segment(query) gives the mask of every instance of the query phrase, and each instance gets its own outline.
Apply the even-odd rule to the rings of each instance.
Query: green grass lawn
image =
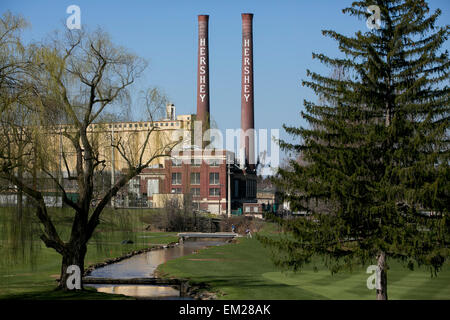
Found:
[[[332,275],[320,262],[308,265],[300,273],[282,272],[273,265],[270,259],[270,251],[262,246],[256,239],[242,239],[236,244],[231,244],[205,249],[196,254],[169,261],[160,267],[159,271],[178,278],[189,278],[196,282],[208,283],[214,290],[224,294],[218,298],[226,299],[375,299],[375,291],[366,289],[366,281],[369,275],[365,273],[366,267],[354,271]],[[8,221],[11,213],[0,208],[0,299],[131,299],[125,296],[99,293],[91,289],[81,293],[73,292],[63,293],[55,290],[57,278],[60,272],[61,256],[52,249],[47,249],[37,237],[40,233],[38,228],[21,229],[22,238],[18,237],[19,232]],[[86,267],[92,264],[123,255],[128,252],[158,244],[166,244],[177,240],[176,233],[154,232],[144,232],[145,218],[152,212],[140,211],[116,211],[106,211],[95,234],[88,245],[88,251],[85,263]],[[450,299],[450,269],[448,264],[437,278],[431,278],[428,269],[410,271],[391,261],[388,276],[388,294],[390,299]],[[63,239],[69,235],[71,216],[70,212],[55,210],[54,217]],[[121,241],[127,239],[134,240],[133,244],[122,245]],[[269,225],[264,230],[273,231],[273,226]],[[14,244],[18,245],[14,251]]]
[[[273,265],[270,259],[270,251],[266,249],[255,239],[247,239],[241,238],[237,244],[229,244],[218,247],[212,247],[202,250],[197,254],[169,261],[158,268],[160,272],[179,278],[188,278],[195,282],[201,282],[209,284],[213,290],[224,294],[219,299],[248,299],[252,300],[277,299],[375,299],[375,291],[367,289],[366,282],[369,275],[365,272],[367,267],[351,272],[340,273],[333,275],[319,263],[315,264],[318,269],[314,270],[314,264],[307,265],[300,273],[282,272]],[[438,278],[431,278],[429,271],[424,269],[413,271],[404,268],[391,260],[388,276],[388,299],[450,299],[450,267],[439,273]]]
[[[42,241],[36,237],[40,234],[27,235],[23,241],[15,240],[18,244],[16,250],[12,246],[14,237],[9,225],[5,221],[1,221],[0,236],[0,299],[10,298],[27,299],[122,299],[127,297],[100,293],[92,290],[82,293],[67,293],[55,292],[56,283],[55,279],[59,277],[62,257],[52,249],[46,248]],[[165,244],[177,241],[176,233],[142,231],[146,225],[141,222],[141,217],[148,213],[142,212],[123,212],[118,210],[106,212],[93,237],[88,244],[88,249],[84,267],[112,258],[121,256],[131,251],[150,247],[154,245]],[[55,218],[59,230],[63,238],[68,236],[70,228],[70,212],[55,210]],[[5,220],[8,215],[5,209],[0,209],[1,219]],[[125,239],[133,240],[134,244],[120,244]]]

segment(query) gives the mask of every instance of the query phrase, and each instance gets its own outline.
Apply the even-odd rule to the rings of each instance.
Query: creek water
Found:
[[[93,270],[88,277],[109,278],[123,279],[136,278],[155,277],[154,272],[159,265],[173,259],[194,253],[200,249],[210,246],[216,246],[225,244],[225,241],[216,239],[207,241],[209,240],[185,241],[184,243],[174,247],[146,252],[112,264]],[[180,290],[170,286],[150,285],[123,285],[91,284],[87,284],[84,286],[96,288],[100,292],[125,295],[139,298],[152,299],[191,299],[188,297],[180,297]]]

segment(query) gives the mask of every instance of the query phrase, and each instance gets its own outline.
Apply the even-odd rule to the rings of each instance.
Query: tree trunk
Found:
[[[388,300],[387,289],[387,271],[386,256],[385,252],[382,251],[378,254],[377,259],[377,265],[379,272],[379,279],[377,279],[376,299],[379,300]]]
[[[71,273],[67,273],[67,268],[72,265],[78,266],[80,270],[80,277],[82,278],[84,271],[84,261],[87,249],[87,246],[84,244],[74,244],[66,249],[63,255],[61,268],[60,281],[58,287],[64,290],[69,290],[67,284],[67,280],[71,275]],[[82,281],[80,281],[81,289],[83,289]]]

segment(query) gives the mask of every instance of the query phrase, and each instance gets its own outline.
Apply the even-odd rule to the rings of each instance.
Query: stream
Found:
[[[109,278],[115,278],[120,279],[154,277],[154,272],[159,265],[167,261],[191,254],[201,249],[211,246],[225,245],[225,241],[216,239],[208,241],[209,240],[186,241],[175,247],[151,251],[133,256],[127,259],[93,270],[88,277]],[[87,284],[84,286],[96,288],[98,292],[117,294],[121,294],[138,298],[151,299],[177,299],[188,300],[193,298],[187,297],[181,297],[179,289],[176,289],[170,286],[152,285],[127,285],[105,284]]]

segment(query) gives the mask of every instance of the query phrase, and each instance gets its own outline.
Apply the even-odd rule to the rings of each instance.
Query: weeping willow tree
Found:
[[[77,30],[67,31],[61,35],[56,35],[48,41],[22,46],[20,59],[13,61],[17,67],[0,66],[1,103],[0,124],[0,178],[17,192],[25,195],[32,205],[35,216],[39,222],[39,237],[45,245],[60,254],[62,259],[59,288],[68,289],[68,266],[76,265],[83,273],[88,244],[101,220],[102,213],[105,208],[123,187],[157,158],[170,156],[172,149],[180,142],[170,139],[151,139],[159,134],[159,128],[151,125],[143,133],[143,138],[133,145],[128,137],[107,139],[107,125],[99,123],[104,116],[114,112],[114,107],[121,107],[130,100],[130,88],[143,73],[147,65],[145,61],[125,48],[113,43],[108,34],[98,29],[92,32]],[[59,193],[62,204],[72,213],[70,231],[67,236],[57,228],[57,217],[51,216],[51,205],[46,197],[50,192]],[[0,31],[13,29],[11,41],[0,33],[0,61],[9,61],[8,49],[13,41],[20,40],[17,30],[21,28],[21,22],[8,13],[0,19]],[[96,179],[106,166],[105,147],[117,154],[125,164],[119,178],[107,186],[103,186],[104,178]],[[23,67],[23,72],[17,73],[18,67]],[[79,197],[70,197],[74,191]],[[149,99],[156,104],[160,102]],[[99,139],[101,131],[103,140]]]
[[[27,21],[21,16],[16,16],[6,11],[0,18],[0,132],[1,137],[5,130],[4,122],[19,124],[24,124],[28,111],[24,108],[15,108],[20,105],[28,98],[29,86],[26,80],[31,70],[29,62],[30,54],[21,40],[21,33],[28,25]],[[26,199],[21,191],[0,178],[0,191],[3,195],[3,201],[12,199],[11,194],[15,195],[18,205],[14,208],[2,209],[0,220],[0,248],[1,252],[0,267],[4,266],[8,267],[16,263],[27,262],[33,266],[38,252],[34,235],[38,227],[32,213],[23,205]],[[17,130],[14,135],[7,136],[17,142],[26,136],[26,132]],[[10,142],[7,140],[0,140],[0,150],[6,149],[4,144]],[[17,143],[17,148],[24,150],[25,144]],[[0,152],[0,164],[5,158],[3,152]],[[18,176],[23,176],[23,170],[15,170]]]
[[[323,35],[336,40],[344,58],[334,58],[314,53],[313,57],[329,67],[343,71],[346,77],[326,76],[307,70],[308,80],[303,81],[303,85],[312,89],[320,98],[317,102],[305,101],[302,116],[308,123],[307,127],[284,127],[287,133],[293,136],[297,142],[280,141],[280,145],[284,150],[298,152],[302,161],[291,161],[290,169],[280,170],[274,182],[283,190],[285,198],[293,208],[310,212],[310,217],[286,221],[278,220],[290,236],[280,238],[260,237],[264,244],[277,249],[278,254],[273,258],[278,265],[298,270],[314,256],[322,257],[332,272],[356,265],[367,266],[376,261],[378,273],[377,300],[387,299],[388,259],[398,259],[411,269],[418,265],[428,265],[436,275],[449,255],[449,236],[450,180],[448,140],[449,122],[448,52],[441,49],[448,37],[448,27],[435,27],[441,10],[430,13],[427,3],[413,0],[356,1],[342,12],[367,20],[373,18],[366,8],[372,5],[379,6],[381,17],[381,27],[347,36],[331,30],[323,30]]]

